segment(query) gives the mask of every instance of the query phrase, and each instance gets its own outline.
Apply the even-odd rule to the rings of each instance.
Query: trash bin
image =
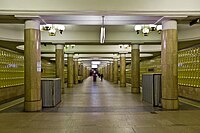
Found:
[[[143,74],[142,77],[142,99],[145,101],[150,103],[154,106],[161,106],[161,99],[162,95],[161,90],[161,74]]]
[[[61,79],[59,78],[41,78],[41,84],[42,100],[42,106],[45,107],[53,107],[57,105],[57,104],[61,102]]]

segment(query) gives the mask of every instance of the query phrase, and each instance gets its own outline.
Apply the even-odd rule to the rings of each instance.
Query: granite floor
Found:
[[[44,108],[42,112],[29,113],[23,112],[23,104],[19,104],[6,110],[0,112],[0,133],[91,133],[160,133],[200,133],[200,109],[180,103],[180,110],[174,111],[165,111],[159,108],[154,108],[149,104],[141,101],[141,95],[131,94],[129,85],[125,88],[121,88],[118,86],[106,81],[101,82],[99,79],[95,84],[92,80],[92,78],[88,78],[81,84],[76,85],[73,89],[66,88],[65,94],[62,95],[62,101],[56,108]]]

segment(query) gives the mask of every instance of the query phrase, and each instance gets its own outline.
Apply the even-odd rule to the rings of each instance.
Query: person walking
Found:
[[[100,78],[101,76],[101,81],[103,81],[103,74],[101,74],[101,75]]]

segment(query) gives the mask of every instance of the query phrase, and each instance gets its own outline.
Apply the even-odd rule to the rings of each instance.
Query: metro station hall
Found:
[[[0,133],[200,133],[200,11],[200,0],[178,0],[174,1],[168,0],[153,0],[149,1],[145,0],[61,0],[57,1],[41,0],[1,0],[0,9]]]

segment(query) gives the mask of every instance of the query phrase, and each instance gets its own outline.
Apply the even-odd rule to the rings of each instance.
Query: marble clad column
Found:
[[[85,65],[85,79],[87,79],[88,75],[87,65],[86,67]]]
[[[74,84],[78,84],[78,58],[75,58],[74,61]]]
[[[83,64],[83,70],[82,68],[83,72],[82,70],[83,74],[83,81],[85,78],[85,66]]]
[[[110,63],[107,63],[107,80],[110,81]]]
[[[133,46],[132,44],[131,59],[131,92],[134,93],[140,93],[140,53],[139,46],[138,44],[134,44]]]
[[[102,73],[100,73],[104,75],[102,76],[105,76],[105,72],[103,71],[105,71],[105,67],[102,67]]]
[[[56,45],[56,77],[61,79],[61,92],[64,93],[64,46],[62,45]]]
[[[80,75],[82,78],[81,79],[83,80],[83,63],[80,63]]]
[[[125,53],[121,53],[120,56],[120,87],[126,87],[126,54]]]
[[[73,54],[69,53],[71,54],[68,54],[67,59],[67,72],[68,70],[67,75],[67,86],[68,88],[72,88],[73,86],[74,80],[73,75],[74,77],[73,72],[73,68],[74,70],[73,65]]]
[[[162,107],[165,109],[178,109],[179,104],[178,99],[178,79],[177,74],[178,76],[177,65],[178,67],[177,56],[178,39],[177,30],[177,22],[173,20],[169,20],[171,21],[163,21],[162,24],[163,28],[161,38],[162,51],[161,52],[161,61],[162,79]]]
[[[90,75],[90,71],[91,70],[87,69],[87,77],[91,76]]]
[[[115,58],[113,64],[113,78],[114,84],[118,84],[118,60],[119,59]]]
[[[104,79],[108,80],[107,79],[107,64],[104,69]]]
[[[110,65],[110,81],[113,82],[113,62],[111,60]]]
[[[24,70],[24,79],[25,95],[24,110],[27,111],[39,111],[42,109],[41,90],[41,57],[40,44],[41,46],[40,40],[41,42],[40,33],[40,22],[36,20],[29,20],[25,22],[24,39],[24,48],[25,46],[24,53],[25,57],[24,62],[25,69]]]

